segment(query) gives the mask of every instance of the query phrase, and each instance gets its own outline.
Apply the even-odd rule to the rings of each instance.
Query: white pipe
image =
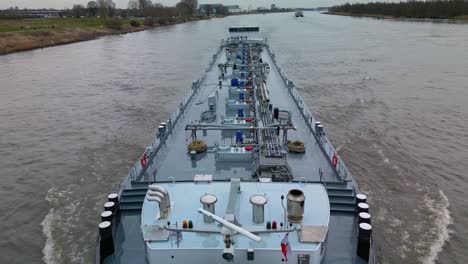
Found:
[[[153,191],[158,191],[164,194],[165,195],[169,194],[168,193],[166,189],[158,185],[152,184],[153,185],[149,185],[149,189]]]
[[[162,200],[165,196],[163,193],[155,191],[149,190],[148,191],[148,195],[151,196],[157,196],[161,198]]]
[[[224,226],[238,232],[239,233],[257,242],[261,242],[262,238],[244,229],[225,220],[220,217],[209,212],[199,207],[198,211],[203,214],[214,219],[214,220],[218,222]]]
[[[154,201],[160,203],[161,203],[161,199],[159,197],[155,196],[148,196],[145,198],[149,201]]]

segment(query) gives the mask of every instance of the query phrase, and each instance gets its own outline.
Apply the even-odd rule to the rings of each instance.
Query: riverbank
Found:
[[[191,17],[189,18],[173,18],[162,20],[157,20],[151,25],[144,25],[143,21],[137,21],[141,25],[135,26],[130,25],[130,20],[121,19],[122,25],[120,29],[111,29],[104,26],[102,21],[95,19],[62,19],[28,20],[0,20],[0,55],[54,46],[95,39],[103,36],[124,34],[136,32],[158,27],[208,19],[212,17]]]
[[[402,17],[398,17],[379,14],[357,14],[342,12],[336,12],[328,11],[326,12],[321,13],[323,14],[334,15],[345,16],[365,18],[386,19],[398,20],[405,21],[428,22],[453,23],[468,23],[468,16],[459,16],[451,18],[422,18]]]

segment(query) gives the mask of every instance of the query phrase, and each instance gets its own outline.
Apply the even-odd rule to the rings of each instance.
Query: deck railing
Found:
[[[223,49],[223,45],[220,46],[213,56],[201,77],[194,81],[191,88],[179,105],[176,111],[172,113],[166,123],[166,127],[164,132],[156,131],[156,132],[151,143],[142,154],[133,166],[129,173],[130,181],[154,181],[154,175],[152,177],[146,173],[147,169],[152,166],[156,157],[177,124],[179,120],[183,115],[187,107],[191,102],[194,96],[200,89],[203,82],[205,81],[206,73],[210,71],[216,61],[218,56]],[[143,157],[147,157],[148,163],[143,167],[141,160]]]
[[[290,94],[293,98],[313,136],[315,137],[325,155],[327,156],[330,163],[335,170],[340,179],[344,181],[351,181],[351,176],[346,166],[329,140],[325,135],[322,135],[316,131],[315,124],[318,120],[314,118],[314,117],[306,105],[292,82],[286,73],[277,61],[274,53],[273,53],[268,45],[265,46],[272,59],[284,82],[287,87]],[[337,158],[336,166],[333,166],[333,159],[334,155]]]

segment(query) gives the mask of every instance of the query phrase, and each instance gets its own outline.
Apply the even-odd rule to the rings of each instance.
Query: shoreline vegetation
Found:
[[[324,14],[361,17],[370,17],[378,19],[405,19],[425,21],[429,19],[432,21],[461,21],[468,22],[468,1],[460,0],[437,0],[433,1],[413,1],[394,3],[379,2],[347,4],[332,7]]]
[[[198,0],[182,0],[174,6],[164,6],[159,3],[154,3],[150,0],[129,0],[127,9],[117,8],[114,0],[90,0],[86,6],[77,3],[70,9],[57,10],[53,9],[21,9],[14,7],[0,11],[0,55],[9,53],[29,50],[89,40],[108,35],[124,34],[148,29],[217,17],[223,17],[229,13],[224,5],[204,5],[203,9],[198,9]]]
[[[142,19],[127,19],[113,18],[109,19],[89,18],[58,18],[36,19],[0,19],[0,55],[66,44],[96,39],[103,36],[124,34],[141,31],[153,28],[201,20],[209,19],[213,16],[193,16],[189,17],[150,18]]]

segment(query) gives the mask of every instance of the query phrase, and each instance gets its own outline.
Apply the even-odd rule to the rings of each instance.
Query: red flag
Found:
[[[288,238],[289,233],[286,233],[284,237],[281,242],[281,248],[282,252],[285,257],[285,261],[288,261],[288,255],[292,254],[291,253],[291,247]]]

